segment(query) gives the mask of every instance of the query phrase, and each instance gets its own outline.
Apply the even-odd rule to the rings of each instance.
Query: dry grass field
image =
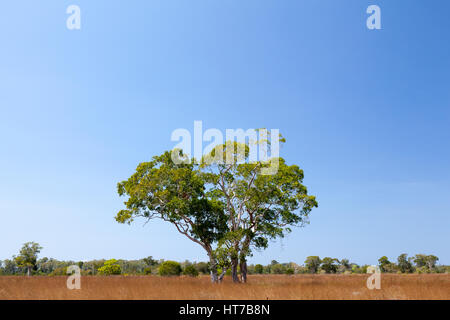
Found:
[[[154,276],[111,276],[107,277],[95,276],[81,277],[81,290],[67,290],[66,285],[67,277],[38,277],[0,276],[0,299],[138,299],[237,299],[276,300],[293,299],[297,300],[306,299],[430,299],[438,300],[450,298],[450,274],[415,274],[405,275],[383,274],[381,280],[381,290],[367,290],[366,281],[369,275],[256,275],[250,276],[247,284],[233,284],[228,278],[221,284],[210,284],[208,275],[197,278],[182,277],[174,278],[165,278]]]

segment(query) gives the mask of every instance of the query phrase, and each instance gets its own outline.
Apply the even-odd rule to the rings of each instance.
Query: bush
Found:
[[[98,269],[98,274],[103,275],[120,275],[122,271],[121,268],[122,267],[118,264],[116,259],[112,259],[104,262],[104,265]]]
[[[262,274],[264,271],[264,267],[260,264],[256,264],[255,267],[255,273],[260,274]]]
[[[54,269],[50,274],[49,272],[49,276],[63,276],[67,275],[67,267],[61,267]]]
[[[284,267],[283,265],[278,263],[279,264],[275,264],[271,266],[271,272],[269,273],[276,274],[284,274],[286,271],[285,265]]]
[[[173,261],[165,261],[159,266],[158,270],[158,274],[161,276],[178,276],[181,274],[182,270],[180,263]]]
[[[185,267],[183,271],[183,275],[185,275],[193,277],[197,277],[199,274],[198,270],[192,265],[189,265]]]
[[[148,268],[145,268],[143,272],[144,272],[145,275],[151,275],[152,273],[152,268],[150,267],[146,267]]]
[[[424,266],[416,268],[415,272],[419,274],[427,273],[431,273],[431,272],[427,267]]]
[[[289,268],[287,269],[286,269],[285,273],[288,275],[293,275],[295,273],[294,270],[295,269]]]
[[[202,273],[203,274],[209,274],[209,267],[208,263],[204,262],[197,262],[199,263],[195,263],[194,266],[198,272]]]

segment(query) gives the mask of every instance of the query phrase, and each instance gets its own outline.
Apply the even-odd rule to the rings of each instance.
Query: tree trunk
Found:
[[[249,251],[249,247],[251,240],[251,238],[247,235],[240,254],[240,260],[241,278],[243,283],[246,283],[247,281],[247,263],[246,258],[248,255]]]
[[[231,261],[231,265],[232,279],[234,283],[239,283],[240,281],[238,275],[238,259],[236,258],[232,258]]]
[[[29,278],[30,274],[30,268],[32,267],[28,266],[27,269],[27,275]]]
[[[241,274],[242,282],[245,283],[247,282],[247,263],[245,259],[243,260],[241,260],[240,264]]]
[[[212,283],[216,283],[218,282],[217,265],[216,261],[212,254],[213,253],[208,252],[208,255],[210,259],[210,271],[211,281]]]
[[[220,283],[222,282],[225,275],[228,269],[223,269],[223,270],[221,274],[218,278],[218,282]]]

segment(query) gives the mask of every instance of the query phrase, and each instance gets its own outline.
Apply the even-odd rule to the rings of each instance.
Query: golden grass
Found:
[[[67,277],[38,277],[0,276],[0,299],[30,299],[34,300],[55,299],[167,299],[237,299],[273,300],[330,299],[421,299],[445,300],[450,299],[450,274],[413,274],[407,275],[383,274],[381,280],[381,290],[370,290],[366,288],[366,280],[369,275],[257,275],[249,276],[248,284],[233,284],[228,278],[221,284],[210,284],[208,275],[197,278],[182,277],[174,278],[167,278],[155,276],[91,276],[81,277],[81,290],[67,290],[66,285]]]

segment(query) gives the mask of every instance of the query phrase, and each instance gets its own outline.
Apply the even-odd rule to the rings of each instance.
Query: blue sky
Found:
[[[267,264],[272,259],[302,263],[308,255],[346,257],[355,262],[373,264],[383,254],[394,260],[400,253],[425,253],[438,255],[441,263],[449,264],[450,188],[450,25],[448,1],[315,0],[181,1],[28,1],[19,0],[3,3],[0,12],[0,259],[11,258],[25,241],[37,241],[45,248],[40,255],[64,259],[120,258],[133,259],[151,255],[157,258],[184,260],[207,260],[203,250],[177,233],[173,226],[155,221],[144,226],[141,220],[131,226],[115,223],[114,216],[123,206],[116,192],[116,183],[131,176],[137,164],[175,146],[170,140],[171,131],[178,128],[193,130],[193,120],[202,120],[204,128],[279,128],[287,140],[280,153],[288,162],[299,164],[305,171],[305,184],[319,201],[319,208],[313,211],[310,225],[271,245],[268,250],[255,254],[250,262]],[[65,9],[73,3],[81,7],[81,30],[67,30]],[[382,30],[368,30],[366,9],[372,3],[381,7]]]

